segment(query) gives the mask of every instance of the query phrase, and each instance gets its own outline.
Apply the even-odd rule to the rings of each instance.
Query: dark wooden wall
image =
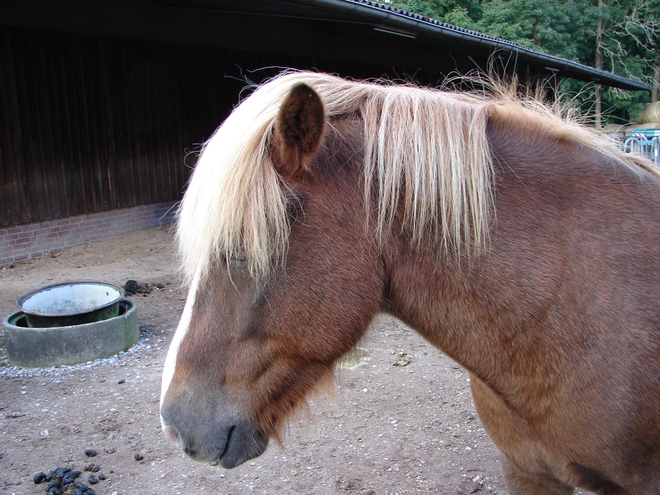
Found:
[[[187,180],[186,153],[208,137],[231,108],[243,84],[224,78],[225,70],[235,61],[231,54],[218,50],[163,43],[54,32],[7,29],[2,32],[0,107],[0,227],[169,200],[179,198]]]

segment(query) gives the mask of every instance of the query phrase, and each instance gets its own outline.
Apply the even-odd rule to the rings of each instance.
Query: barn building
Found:
[[[487,69],[493,61],[496,68],[516,72],[522,81],[568,77],[631,90],[651,90],[646,85],[508,42],[421,17],[367,0],[94,0],[24,0],[3,2],[0,9],[0,265],[138,229],[169,223],[195,160],[193,152],[227,116],[248,81],[259,82],[288,67],[326,71],[354,78],[406,78],[434,86],[451,74]]]

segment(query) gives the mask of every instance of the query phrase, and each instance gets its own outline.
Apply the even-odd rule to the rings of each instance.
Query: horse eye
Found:
[[[221,265],[236,268],[243,266],[246,262],[246,257],[242,255],[234,256],[229,258],[223,253],[219,258],[219,260]]]
[[[240,267],[246,264],[246,257],[244,256],[237,256],[232,258],[229,261],[229,266],[236,267]]]
[[[286,212],[290,226],[297,222],[302,215],[304,211],[303,207],[304,203],[303,198],[299,196],[295,196],[287,201]]]

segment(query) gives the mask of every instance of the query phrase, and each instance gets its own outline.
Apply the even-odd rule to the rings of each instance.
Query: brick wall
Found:
[[[99,213],[74,216],[55,220],[19,225],[0,229],[0,265],[22,260],[29,259],[60,251],[66,248],[138,230],[173,223],[176,202],[148,204],[129,208],[112,210]]]

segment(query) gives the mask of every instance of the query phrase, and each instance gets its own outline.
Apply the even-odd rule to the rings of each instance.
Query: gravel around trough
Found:
[[[372,325],[364,342],[337,367],[335,389],[312,396],[309,408],[291,418],[281,446],[272,442],[265,454],[231,471],[188,460],[161,432],[158,411],[160,376],[168,344],[176,327],[186,294],[180,283],[172,247],[172,235],[168,228],[153,228],[66,250],[51,256],[0,267],[0,313],[3,318],[17,310],[16,299],[27,292],[54,283],[81,280],[97,280],[123,286],[127,280],[164,287],[130,297],[137,305],[141,336],[138,345],[115,356],[74,366],[40,369],[21,369],[8,365],[3,339],[0,335],[0,494],[46,494],[47,483],[34,484],[33,475],[60,467],[81,471],[78,480],[93,488],[97,495],[258,494],[506,494],[495,448],[483,430],[471,401],[466,372],[396,319],[380,315]],[[91,486],[88,476],[101,474],[106,478]],[[98,454],[90,458],[84,451],[92,449]]]

